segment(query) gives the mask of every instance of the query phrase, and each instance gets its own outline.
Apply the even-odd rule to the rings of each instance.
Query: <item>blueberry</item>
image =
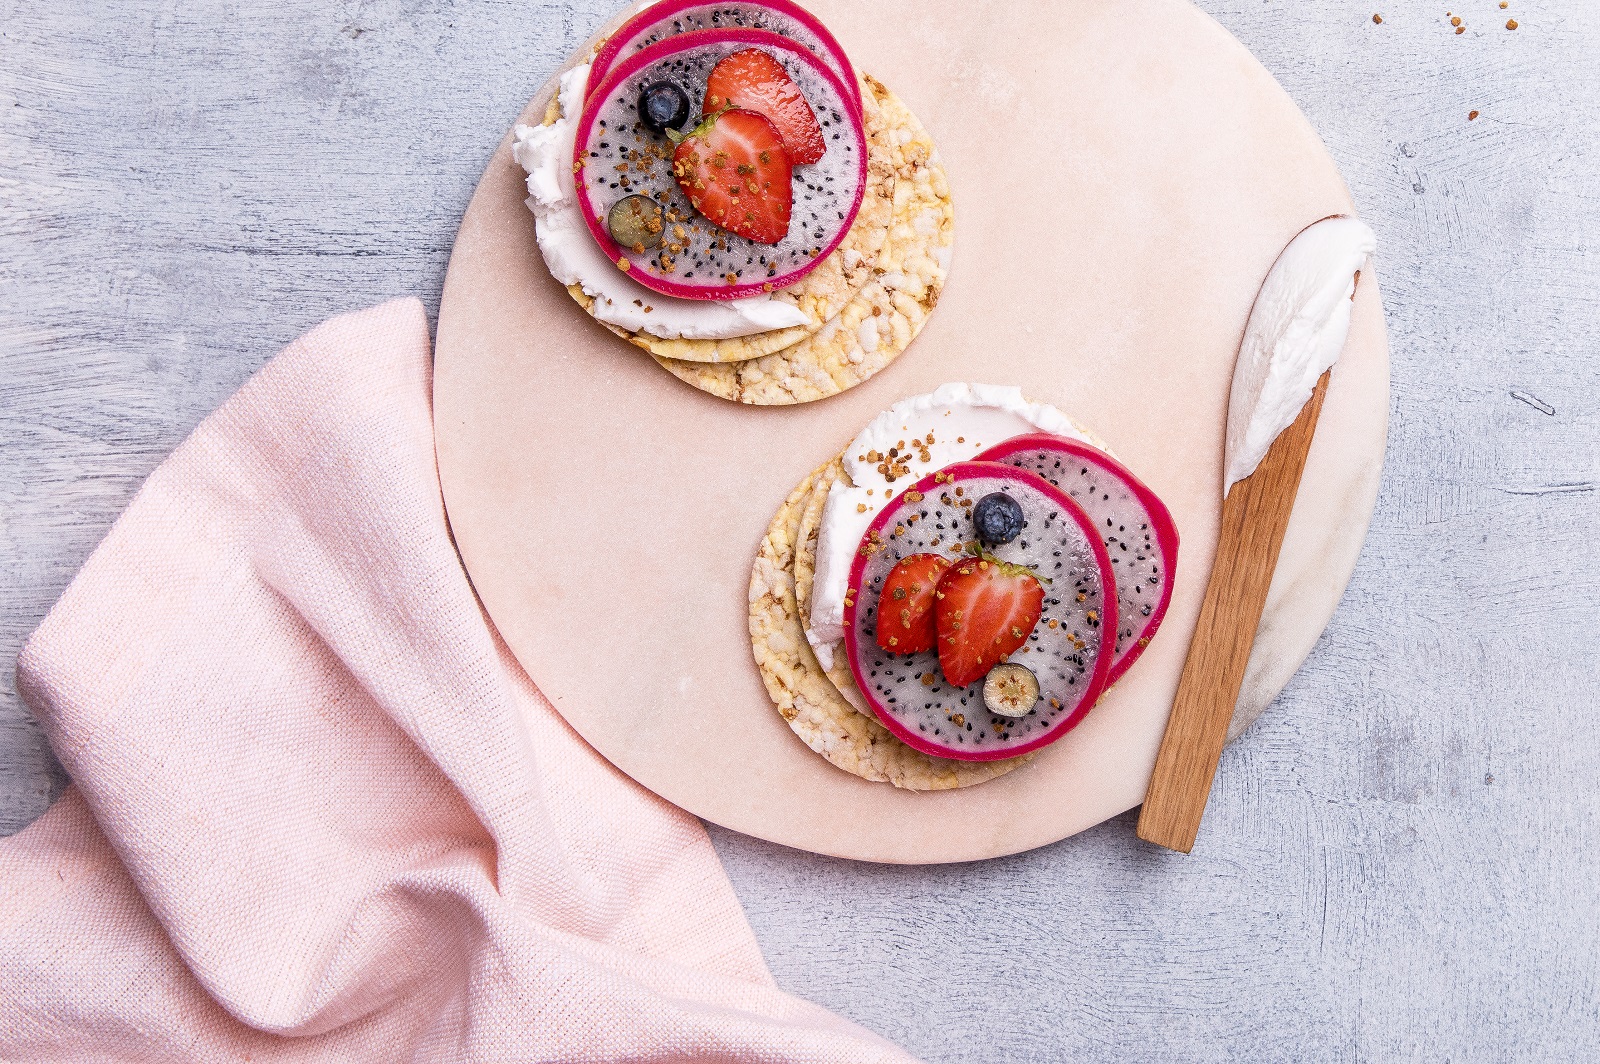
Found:
[[[690,115],[690,101],[683,89],[669,81],[649,83],[641,89],[638,108],[645,127],[662,134],[668,128],[681,130],[688,122]]]
[[[1019,503],[1009,495],[1002,492],[994,492],[983,497],[975,505],[972,513],[974,525],[979,539],[983,544],[991,547],[1009,543],[1022,532],[1024,525],[1024,513]]]

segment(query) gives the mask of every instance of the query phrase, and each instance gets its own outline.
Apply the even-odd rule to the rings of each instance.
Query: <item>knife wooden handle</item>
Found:
[[[1201,610],[1137,826],[1139,838],[1187,854],[1193,847],[1237,700],[1332,370],[1325,372],[1296,420],[1278,436],[1253,474],[1234,485],[1223,502],[1219,542]]]

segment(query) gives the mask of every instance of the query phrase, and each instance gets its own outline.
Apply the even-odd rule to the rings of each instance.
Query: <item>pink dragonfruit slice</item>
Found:
[[[852,567],[845,616],[845,646],[854,680],[871,710],[892,733],[914,749],[939,757],[976,761],[1015,757],[1059,739],[1084,717],[1107,685],[1113,656],[1105,633],[1115,631],[1117,606],[1107,553],[1089,518],[1069,497],[1034,474],[998,463],[966,462],[951,465],[902,492],[871,524]],[[1026,520],[1020,536],[991,550],[1000,560],[1027,566],[1047,582],[1041,617],[1025,644],[1008,659],[1033,671],[1039,686],[1039,702],[1021,719],[992,714],[985,706],[981,680],[964,689],[951,686],[944,677],[936,650],[910,655],[893,655],[877,647],[875,618],[886,577],[901,558],[920,553],[942,553],[955,559],[976,542],[970,511],[977,501],[992,492],[1003,492],[1019,502]]]
[[[1117,591],[1119,624],[1110,682],[1115,683],[1141,655],[1160,626],[1169,605],[1177,563],[1179,539],[1171,514],[1157,495],[1125,467],[1099,449],[1079,441],[1047,434],[1032,434],[1012,439],[978,454],[977,460],[1001,462],[1036,473],[1071,497],[1089,515],[1109,555]]]
[[[620,61],[671,36],[707,29],[757,29],[772,32],[796,42],[827,64],[845,85],[854,112],[859,118],[862,107],[857,76],[841,45],[816,17],[788,0],[744,0],[740,2],[706,2],[702,0],[662,0],[637,13],[610,36],[597,53],[591,65],[589,85],[591,93]]]
[[[629,276],[655,291],[682,298],[727,300],[791,286],[822,262],[843,240],[857,216],[866,189],[868,149],[864,129],[837,75],[802,46],[762,30],[704,30],[673,36],[622,61],[588,99],[577,128],[574,164],[578,202],[592,235],[613,262],[626,262]],[[644,126],[637,111],[642,87],[671,80],[698,102],[713,68],[725,56],[754,46],[777,58],[811,104],[827,145],[821,161],[794,169],[792,214],[788,233],[776,244],[761,244],[725,230],[696,213],[672,173],[673,143]],[[607,214],[616,202],[635,193],[653,197],[665,212],[667,229],[659,246],[642,250],[620,247],[607,229]]]

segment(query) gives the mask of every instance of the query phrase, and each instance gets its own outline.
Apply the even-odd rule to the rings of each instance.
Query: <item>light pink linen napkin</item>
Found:
[[[23,651],[17,681],[75,785],[39,822],[0,845],[0,1059],[216,1061],[906,1061],[896,1047],[776,988],[701,824],[623,777],[581,741],[530,683],[482,615],[450,541],[434,466],[427,318],[410,299],[330,321],[302,338],[255,376],[156,471]]]

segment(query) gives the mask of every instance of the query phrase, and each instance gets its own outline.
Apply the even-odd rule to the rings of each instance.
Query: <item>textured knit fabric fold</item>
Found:
[[[17,683],[74,783],[43,819],[0,845],[0,1059],[8,1061],[908,1061],[890,1044],[776,988],[701,824],[632,783],[585,745],[534,688],[483,616],[450,541],[434,462],[427,321],[420,303],[409,299],[329,321],[286,349],[209,419],[155,472],[22,652]]]

